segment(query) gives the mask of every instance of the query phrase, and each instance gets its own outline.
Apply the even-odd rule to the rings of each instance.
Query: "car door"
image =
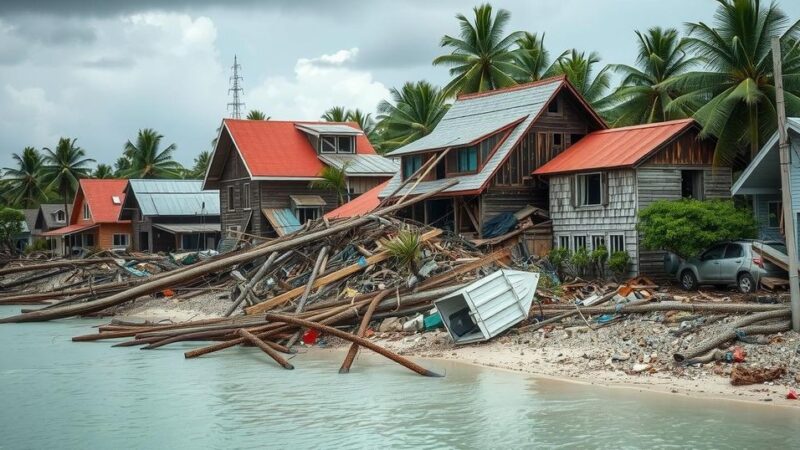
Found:
[[[699,264],[698,265],[698,274],[699,282],[718,282],[720,279],[720,262],[723,258],[727,244],[719,244],[710,248],[701,255]]]
[[[735,243],[729,243],[726,248],[723,258],[719,262],[719,280],[722,282],[735,283],[739,270],[744,262],[744,250],[741,244]]]

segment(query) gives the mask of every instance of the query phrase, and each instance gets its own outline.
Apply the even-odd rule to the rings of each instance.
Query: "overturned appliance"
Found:
[[[527,318],[536,290],[539,279],[538,273],[509,270],[500,270],[434,302],[446,328],[457,345],[482,341],[493,338],[512,326]]]

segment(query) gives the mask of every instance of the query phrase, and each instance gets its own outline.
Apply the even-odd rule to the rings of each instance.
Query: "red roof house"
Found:
[[[131,222],[127,220],[118,220],[125,196],[123,192],[128,180],[108,179],[81,179],[74,200],[69,225],[43,234],[44,237],[63,239],[65,252],[69,253],[78,248],[98,247],[105,249],[123,249],[129,247],[131,240]]]
[[[388,182],[387,180],[366,192],[355,199],[325,214],[325,217],[329,219],[342,218],[347,218],[361,216],[371,213],[377,208],[381,200],[379,197],[380,192],[384,189]]]

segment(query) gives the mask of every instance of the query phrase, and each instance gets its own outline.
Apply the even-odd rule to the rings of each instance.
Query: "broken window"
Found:
[[[779,228],[781,220],[782,214],[782,203],[779,201],[771,201],[767,203],[768,221],[768,228]]]
[[[585,206],[600,205],[602,200],[602,178],[600,173],[594,173],[590,174],[581,174],[576,176],[577,199],[577,206]]]
[[[681,194],[682,198],[688,198],[692,199],[703,200],[703,181],[702,177],[703,173],[701,170],[681,170]]]

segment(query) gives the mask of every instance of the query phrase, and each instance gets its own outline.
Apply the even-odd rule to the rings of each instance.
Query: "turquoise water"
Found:
[[[487,448],[578,447],[609,448],[797,448],[800,437],[800,411],[736,402],[711,401],[542,380],[520,374],[436,361],[421,361],[423,365],[447,374],[446,378],[426,379],[377,356],[361,355],[348,375],[336,374],[343,354],[333,351],[302,354],[293,358],[294,372],[279,368],[255,348],[236,348],[193,360],[184,360],[182,352],[198,344],[169,346],[155,351],[110,347],[111,342],[71,343],[69,337],[90,332],[95,321],[73,319],[49,323],[0,325],[0,448],[303,448]],[[19,308],[1,307],[0,316],[10,315]]]

